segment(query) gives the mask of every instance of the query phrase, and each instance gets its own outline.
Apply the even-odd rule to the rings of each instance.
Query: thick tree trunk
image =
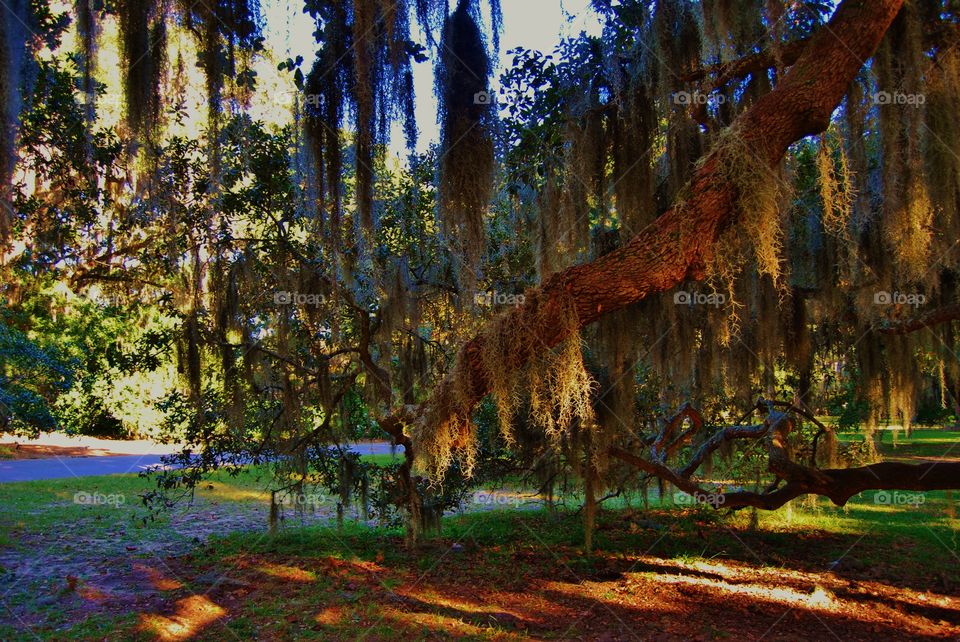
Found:
[[[548,321],[563,317],[563,308],[573,301],[581,328],[605,315],[671,288],[688,278],[702,278],[703,267],[722,231],[735,222],[738,196],[734,186],[725,180],[716,153],[710,153],[691,180],[683,207],[673,207],[622,247],[590,263],[575,266],[554,275],[522,305],[510,311],[508,327],[524,327],[535,333],[538,347],[551,348],[567,338],[564,328]],[[828,24],[819,30],[776,89],[763,97],[731,125],[760,161],[773,168],[780,162],[789,145],[805,136],[822,133],[860,68],[873,54],[904,0],[844,0]],[[458,368],[438,385],[428,403],[427,421],[444,421],[441,409],[462,407],[450,400],[466,401],[472,408],[491,389],[482,364],[483,332],[460,349]],[[504,365],[508,368],[519,368],[529,357],[529,351],[518,345],[514,363]]]
[[[415,453],[413,443],[409,436],[404,433],[404,424],[411,422],[416,410],[411,407],[405,407],[381,423],[381,428],[391,436],[395,445],[404,447],[404,461],[398,471],[399,495],[399,503],[407,508],[409,521],[407,525],[406,538],[408,545],[414,545],[420,540],[424,506],[422,497],[417,487],[416,479],[412,473],[412,469]]]

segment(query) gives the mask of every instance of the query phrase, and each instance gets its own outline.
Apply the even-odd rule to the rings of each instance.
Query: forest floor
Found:
[[[614,504],[601,513],[593,556],[583,554],[581,517],[572,511],[495,509],[504,502],[485,502],[444,520],[442,532],[414,551],[405,547],[399,531],[347,523],[341,531],[332,524],[333,502],[324,502],[301,519],[288,519],[277,535],[266,532],[268,501],[256,471],[236,477],[218,475],[197,490],[194,504],[150,522],[137,497],[151,482],[133,475],[0,484],[0,639],[164,640],[413,639],[553,640],[868,639],[957,639],[960,635],[960,532],[953,499],[945,493],[899,494],[863,493],[841,509],[821,500],[799,500],[777,512],[727,516],[705,509]],[[883,450],[890,457],[949,457],[960,449],[960,433],[924,431]]]

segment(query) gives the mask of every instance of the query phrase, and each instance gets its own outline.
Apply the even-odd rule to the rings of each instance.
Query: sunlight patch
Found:
[[[164,616],[156,614],[141,614],[140,619],[141,629],[150,631],[157,635],[158,639],[165,641],[176,641],[188,639],[205,627],[226,615],[226,610],[211,601],[205,595],[194,595],[178,601],[176,613],[169,616]]]
[[[773,587],[750,584],[743,585],[731,584],[725,581],[721,581],[704,578],[672,575],[657,575],[654,579],[661,583],[700,586],[706,589],[717,589],[730,593],[740,594],[756,599],[783,603],[796,607],[803,607],[815,610],[834,610],[837,606],[834,596],[821,587],[816,587],[810,594],[783,587]]]
[[[312,582],[317,580],[315,572],[305,570],[297,567],[279,564],[268,563],[257,566],[257,570],[268,575],[281,579],[300,582]]]

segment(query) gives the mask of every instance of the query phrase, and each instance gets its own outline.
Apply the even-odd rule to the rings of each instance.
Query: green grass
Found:
[[[341,530],[325,525],[281,529],[275,536],[264,537],[262,532],[224,533],[199,546],[189,543],[188,574],[219,573],[240,559],[253,558],[310,570],[315,578],[231,604],[229,628],[245,640],[268,634],[274,638],[337,639],[349,636],[356,622],[378,622],[382,605],[374,597],[426,574],[448,573],[466,588],[474,582],[491,582],[519,590],[534,576],[545,574],[603,577],[612,568],[631,568],[640,573],[661,573],[656,563],[640,559],[710,562],[728,560],[765,568],[797,568],[810,572],[824,572],[835,559],[855,560],[886,581],[921,585],[944,571],[959,553],[955,500],[944,492],[924,493],[916,507],[878,501],[874,491],[853,497],[846,507],[836,507],[824,499],[797,499],[788,508],[757,514],[758,529],[751,529],[750,510],[728,515],[706,508],[662,506],[652,492],[649,511],[638,494],[605,502],[595,533],[595,555],[584,555],[582,516],[573,510],[501,509],[445,517],[440,534],[433,535],[415,552],[403,546],[401,530],[372,528],[347,521]],[[98,540],[101,553],[150,560],[139,548],[141,542],[164,541],[172,537],[167,518],[143,524],[146,509],[139,505],[139,495],[153,487],[153,481],[133,475],[108,476],[0,484],[0,554],[30,555],[39,546],[54,543],[59,554],[83,556],[87,541]],[[64,597],[61,578],[46,582],[29,579],[4,598],[9,606],[28,610],[43,624],[36,632],[40,639],[153,639],[138,630],[136,614],[104,613],[80,620],[63,607]],[[220,472],[196,489],[201,506],[244,507],[267,505],[267,469],[247,468],[236,477]],[[959,433],[924,429],[898,441],[897,454],[937,447],[942,454],[960,440]],[[373,584],[327,577],[318,571],[330,560],[341,560],[348,569],[362,563],[387,569]],[[310,613],[327,604],[341,604],[349,615],[340,623],[305,629],[288,619],[291,613]],[[437,632],[393,631],[388,621],[374,626],[374,639],[417,639]],[[205,593],[210,588],[199,578],[167,597]],[[77,492],[103,499],[122,497],[123,503],[82,504],[75,501]],[[18,639],[23,632],[0,624],[0,639]],[[219,624],[205,632],[209,639],[231,637]],[[389,455],[373,455],[363,459],[383,466],[395,460]],[[474,625],[508,635],[485,620]],[[131,553],[124,547],[132,540],[139,546]],[[893,442],[885,435],[884,450]]]
[[[0,484],[0,534],[6,535],[9,528],[42,531],[69,521],[90,522],[97,528],[110,528],[120,512],[136,519],[148,515],[140,500],[143,494],[155,489],[156,483],[152,478],[129,474],[66,478]],[[197,487],[195,494],[200,500],[240,504],[253,502],[268,504],[270,473],[267,467],[244,467],[238,475],[231,475],[224,471],[216,471]],[[387,465],[397,460],[388,455],[366,455],[361,459],[377,465]]]
[[[951,431],[940,428],[914,428],[909,438],[901,428],[881,428],[879,432],[879,451],[884,457],[893,460],[954,456],[960,456],[960,431]],[[855,431],[838,434],[838,440],[842,443],[854,443],[864,440],[864,433]]]
[[[917,506],[876,504],[873,491],[855,496],[845,507],[838,507],[824,499],[794,501],[792,507],[770,512],[760,511],[756,536],[767,540],[774,550],[786,556],[805,544],[796,537],[802,532],[846,542],[868,533],[872,540],[861,550],[877,557],[863,561],[881,562],[893,550],[901,550],[901,563],[921,568],[951,551],[958,554],[956,520],[950,516],[956,501],[948,499],[944,491],[923,493],[923,503]],[[725,532],[725,527],[749,532],[749,510],[726,516],[709,508],[697,509],[653,507],[648,511],[604,510],[595,539],[597,550],[609,553],[636,551],[638,545],[650,539],[653,524],[672,534],[661,543],[661,550],[672,555],[701,555],[703,544],[697,541],[702,530],[710,529],[715,549],[737,548],[737,538]],[[583,540],[582,518],[573,511],[549,511],[545,509],[522,511],[489,511],[444,517],[441,534],[432,536],[438,542],[462,542],[486,548],[518,544],[578,550]],[[210,560],[246,552],[270,553],[282,556],[357,556],[368,559],[402,536],[400,529],[378,529],[347,523],[342,530],[320,526],[284,531],[269,540],[241,533],[226,535],[207,551]],[[646,528],[633,532],[619,528],[625,520],[642,520]]]
[[[398,455],[386,454],[362,455],[360,460],[379,466],[388,466],[395,463],[399,463],[403,461],[403,457],[401,453],[396,454]]]
[[[14,451],[13,447],[6,445],[0,445],[0,460],[7,459],[12,459],[14,456]]]
[[[97,531],[108,530],[114,527],[119,519],[136,521],[149,514],[140,499],[143,494],[154,489],[156,484],[154,479],[125,474],[43,480],[0,484],[0,529],[10,531],[42,532],[65,523],[81,524]],[[222,471],[216,472],[197,489],[197,496],[208,500],[228,502],[269,501],[269,496],[262,491],[264,484],[262,471],[249,469],[234,477]]]

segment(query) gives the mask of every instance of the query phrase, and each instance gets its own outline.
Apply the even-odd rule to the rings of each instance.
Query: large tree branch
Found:
[[[960,483],[960,463],[950,462],[930,462],[919,464],[908,464],[896,462],[884,462],[856,468],[819,470],[821,480],[790,481],[770,493],[757,493],[746,491],[719,493],[678,475],[667,467],[647,461],[618,449],[611,449],[610,454],[645,471],[662,478],[693,497],[716,508],[731,508],[755,507],[766,510],[775,510],[793,499],[806,494],[815,494],[829,498],[835,505],[842,506],[854,495],[869,490],[908,490],[922,492],[959,488]]]
[[[765,437],[769,428],[767,423],[755,425],[737,425],[727,426],[717,431],[701,445],[692,455],[687,463],[678,473],[681,477],[689,479],[710,455],[718,449],[723,443],[739,439],[755,439]]]
[[[960,462],[928,462],[915,465],[892,462],[885,462],[857,468],[820,470],[793,462],[788,444],[788,437],[794,426],[794,421],[790,416],[773,409],[777,403],[760,400],[756,406],[768,408],[768,416],[762,424],[750,426],[742,425],[729,426],[716,432],[694,452],[682,468],[675,470],[661,460],[649,460],[617,447],[609,448],[610,455],[636,468],[670,483],[699,502],[709,504],[715,508],[732,508],[753,507],[772,510],[801,495],[810,494],[825,496],[841,507],[853,496],[866,490],[910,490],[922,492],[960,487]],[[704,461],[724,440],[765,438],[768,446],[768,470],[777,479],[767,492],[734,491],[723,492],[703,486],[691,477]]]
[[[622,247],[593,261],[560,271],[527,297],[525,304],[510,311],[505,327],[523,327],[536,337],[538,348],[552,348],[568,337],[569,329],[555,323],[572,300],[581,328],[603,316],[671,288],[688,278],[699,278],[720,234],[736,220],[737,191],[725,177],[716,151],[707,156],[684,191],[688,196],[681,206],[674,206]],[[760,99],[731,126],[760,163],[773,168],[780,162],[789,145],[805,136],[822,132],[861,67],[873,54],[904,0],[844,0],[828,24],[818,31],[777,88]],[[427,405],[424,422],[444,422],[454,413],[466,413],[491,389],[481,356],[486,345],[483,331],[460,350],[457,368],[437,385]],[[519,368],[531,357],[529,346],[515,346],[511,363],[504,364],[504,368]]]
[[[703,419],[701,414],[686,402],[672,418],[661,421],[661,431],[651,446],[652,457],[662,462],[669,458],[697,432],[703,428]],[[677,437],[673,436],[686,419],[690,420],[691,426]]]
[[[783,428],[788,423],[769,420],[758,426],[730,426],[715,434],[682,470],[675,471],[664,463],[648,460],[616,447],[609,449],[610,455],[647,473],[670,483],[693,498],[696,502],[708,504],[716,508],[736,508],[753,507],[771,511],[802,495],[822,495],[838,506],[843,506],[854,495],[870,490],[909,490],[923,492],[956,488],[960,485],[960,462],[928,462],[920,464],[907,464],[896,462],[884,462],[856,468],[835,468],[820,470],[805,467],[788,460],[789,466],[774,452],[783,446],[777,443],[778,439],[769,435],[774,423]],[[715,449],[718,442],[724,439],[757,438],[766,435],[770,442],[771,456],[768,469],[787,484],[763,493],[744,491],[724,492],[705,487],[690,477],[703,461],[702,452]]]
[[[929,311],[919,316],[891,322],[879,328],[880,332],[888,334],[906,334],[956,320],[960,319],[960,304],[953,304]]]
[[[765,72],[772,67],[780,65],[786,67],[795,63],[810,42],[810,38],[804,38],[779,45],[779,49],[766,49],[760,52],[730,61],[704,67],[681,75],[681,81],[692,82],[712,78],[711,84],[713,88],[719,88],[734,79],[739,79],[758,72]]]
[[[795,63],[810,42],[810,37],[781,43],[776,47],[769,47],[756,53],[749,54],[739,58],[706,66],[681,74],[679,79],[685,82],[698,82],[710,78],[710,86],[703,91],[711,91],[719,88],[734,80],[741,80],[752,74],[763,73],[775,67],[787,68]],[[924,32],[924,47],[952,47],[957,38],[957,30],[954,25],[937,24],[926,26]]]

